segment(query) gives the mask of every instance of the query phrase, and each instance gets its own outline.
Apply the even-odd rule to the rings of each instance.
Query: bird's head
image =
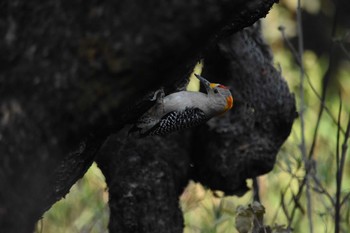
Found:
[[[226,102],[226,105],[223,112],[225,112],[229,110],[233,107],[233,101],[234,101],[231,93],[229,87],[225,86],[221,84],[213,83],[211,83],[200,75],[195,74],[195,75],[200,81],[204,86],[206,89],[208,96],[213,96],[215,100],[220,98],[215,98],[216,96],[219,97],[225,98]]]

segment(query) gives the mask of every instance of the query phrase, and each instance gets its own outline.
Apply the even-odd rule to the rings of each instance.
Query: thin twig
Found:
[[[322,82],[321,104],[322,105],[320,106],[325,105],[326,94],[328,86],[329,81],[331,76],[331,72],[333,68],[334,58],[334,43],[335,42],[331,41],[329,51],[329,60],[327,69],[323,77]],[[317,134],[320,122],[320,121],[323,111],[325,108],[320,107],[319,114],[318,113],[317,123],[315,128],[314,135],[311,147],[310,146],[309,157],[310,159],[313,155],[314,149],[315,147]],[[338,0],[335,0],[335,10],[332,24],[331,33],[331,38],[334,38],[336,33],[338,18]],[[343,129],[340,126],[340,130],[344,133],[345,133]],[[334,117],[333,120],[334,122]]]
[[[348,60],[350,60],[350,53],[344,45],[342,41],[340,44],[340,48],[342,49]]]
[[[284,208],[284,196],[285,196],[288,189],[288,186],[289,188],[291,183],[293,179],[294,178],[291,178],[285,188],[281,193],[281,203],[282,205],[280,205],[278,209],[276,211],[272,219],[271,224],[275,223],[279,212],[281,207],[282,206],[282,208]],[[287,209],[283,209],[283,210],[284,213],[287,219],[287,220],[289,220],[289,218],[288,210]],[[292,223],[289,221],[288,222],[289,225],[292,225],[290,224],[289,223]]]
[[[350,197],[350,193],[347,193],[343,199],[341,203],[341,206],[345,204],[346,202]]]
[[[342,104],[342,100],[340,95],[339,93],[340,105],[339,103],[338,121],[338,125],[336,141],[336,195],[334,208],[335,210],[334,223],[335,221],[335,228],[334,233],[339,233],[340,231],[340,208],[341,182],[339,174],[340,174],[340,155],[339,151],[340,139],[340,130],[341,120]]]
[[[285,199],[284,196],[286,194],[282,193],[281,194],[281,204],[283,212],[285,215],[289,224],[290,223],[292,222],[291,217],[288,212],[288,208],[286,207],[284,199]],[[290,225],[287,227],[290,228]]]
[[[278,29],[282,32],[282,36],[286,44],[289,48],[294,58],[296,63],[304,73],[309,85],[314,93],[320,101],[320,108],[314,132],[312,144],[310,148],[309,154],[308,158],[311,159],[313,156],[314,150],[316,143],[317,136],[321,118],[322,116],[323,110],[325,110],[332,120],[335,125],[337,125],[337,121],[328,108],[325,103],[326,96],[326,92],[328,85],[328,83],[333,65],[333,61],[332,57],[334,56],[333,51],[334,47],[334,43],[332,42],[329,49],[329,54],[330,58],[327,70],[323,77],[322,95],[319,95],[315,88],[312,84],[308,75],[305,71],[301,65],[303,64],[301,59],[302,54],[300,54],[300,48],[299,51],[299,55],[296,50],[289,41],[285,35],[283,26]],[[292,198],[298,200],[302,197],[303,189],[306,185],[307,187],[308,174],[310,171],[309,167],[306,166],[309,164],[305,164],[305,170],[306,174],[300,184],[299,189],[297,195]],[[337,0],[335,0],[336,7],[335,8],[335,13],[333,19],[331,37],[334,38],[337,25],[338,13]],[[291,215],[288,219],[291,222],[287,223],[290,225],[294,218],[296,210],[300,208],[298,206],[294,206]],[[301,46],[302,39],[299,32],[299,46]],[[345,130],[340,126],[340,131],[345,135]],[[298,21],[297,26],[301,28],[301,21]],[[300,7],[300,0],[297,1]]]
[[[298,192],[295,196],[294,194],[292,200],[296,201],[300,200],[301,196],[302,196],[303,188],[306,183],[306,179],[304,176],[304,178],[299,186]],[[294,205],[289,219],[287,220],[289,220],[288,224],[288,228],[291,228],[291,225],[296,213],[296,210],[299,209],[300,206],[298,205]],[[294,202],[297,203],[299,202]]]
[[[335,117],[333,115],[328,107],[326,106],[325,101],[322,101],[323,97],[318,93],[316,89],[311,82],[310,78],[306,72],[305,75],[305,76],[308,83],[311,88],[311,89],[319,100],[321,105],[320,108],[323,108],[326,112],[329,116],[335,125],[337,125],[337,121]],[[315,129],[311,148],[309,154],[309,158],[311,158],[313,154],[314,149],[317,136],[318,129],[319,127],[320,121],[322,114],[321,109],[318,115],[317,121]],[[345,134],[345,130],[341,127],[340,126],[340,131],[344,134]],[[325,76],[327,73],[326,71],[326,73]]]
[[[348,122],[346,131],[342,145],[342,148],[340,156],[338,151],[337,156],[337,162],[336,191],[336,195],[335,216],[335,233],[339,233],[340,231],[340,223],[341,219],[340,214],[342,202],[341,199],[341,191],[342,183],[344,168],[346,157],[348,147],[347,143],[349,138],[350,132],[350,113],[348,117]],[[342,102],[343,101],[340,101],[340,107]],[[339,123],[340,121],[340,116],[339,118]]]
[[[302,64],[301,63],[298,53],[290,41],[287,37],[285,33],[285,27],[281,25],[281,26],[278,27],[278,29],[281,33],[283,39],[285,43],[291,52],[296,63],[300,68]]]
[[[312,176],[315,183],[318,189],[317,192],[321,193],[322,194],[326,195],[333,207],[335,204],[335,202],[333,198],[329,192],[324,188],[322,184],[317,177],[318,176]]]
[[[258,202],[260,203],[259,186],[259,182],[257,177],[254,177],[253,180],[253,200]]]
[[[281,204],[277,210],[276,211],[273,218],[272,219],[271,223],[275,223],[278,215],[278,213],[281,207],[282,207],[283,212],[288,221],[288,228],[291,228],[292,220],[294,217],[294,213],[296,208],[294,205],[294,212],[292,212],[292,215],[289,215],[288,210],[288,208],[286,207],[284,198],[288,190],[290,189],[291,185],[291,184],[294,179],[293,177],[298,177],[294,174],[292,174],[292,178],[290,178],[290,179],[284,190],[281,193]],[[290,205],[293,200],[293,199],[287,204]],[[299,170],[295,171],[298,172],[298,171]],[[295,195],[293,194],[292,194],[293,196]],[[291,191],[292,193],[292,190]],[[298,206],[299,208],[299,205]]]
[[[300,65],[301,69],[300,70],[300,113],[299,113],[301,125],[301,143],[300,148],[306,171],[307,171],[305,175],[306,179],[306,188],[307,210],[307,214],[309,225],[309,233],[313,233],[312,207],[312,203],[310,187],[309,170],[312,169],[309,165],[310,162],[307,156],[305,138],[305,123],[304,114],[305,108],[304,87],[304,83],[305,75],[303,61],[303,57],[304,47],[303,40],[302,19],[301,0],[297,0],[297,9],[296,13],[297,17],[298,44],[298,49]]]
[[[327,111],[326,112],[332,120],[335,125],[337,125],[337,121],[335,117],[333,115],[323,99],[325,98],[320,95],[312,83],[308,74],[304,69],[304,72],[306,80],[312,91],[320,101],[321,108],[317,118],[315,130],[313,139],[314,138],[315,139],[317,135],[319,125],[323,110]],[[289,50],[290,50],[297,65],[301,68],[300,63],[301,65],[301,62],[298,56],[298,54],[296,50],[290,41],[287,37],[285,33],[285,29],[283,26],[279,26],[278,30],[279,29],[281,33],[283,40],[287,46]],[[315,140],[313,140],[313,141],[309,155],[309,159],[313,153],[313,149],[315,145]],[[328,66],[328,68],[325,74],[325,76],[329,74],[330,70],[329,72],[330,66]],[[345,134],[345,130],[341,127],[341,131],[344,135]],[[324,81],[327,78],[323,77]]]

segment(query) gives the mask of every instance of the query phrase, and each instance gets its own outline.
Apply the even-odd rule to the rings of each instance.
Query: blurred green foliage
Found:
[[[107,204],[108,196],[104,179],[95,164],[81,180],[75,184],[65,199],[57,203],[44,215],[42,220],[38,222],[37,232],[49,233],[54,232],[106,232],[109,214]],[[259,178],[261,202],[266,209],[265,224],[271,225],[280,224],[288,225],[288,220],[285,213],[290,213],[296,204],[293,200],[299,189],[300,183],[305,174],[305,168],[300,150],[301,137],[300,126],[300,119],[296,119],[290,136],[280,151],[273,171]],[[322,116],[313,158],[315,166],[313,173],[329,195],[334,199],[336,187],[335,183],[336,169],[337,126],[334,121],[338,116],[340,100],[339,92],[342,98],[341,126],[345,128],[350,109],[350,60],[342,59],[338,63],[330,84],[326,102],[329,112],[324,112]],[[248,192],[242,197],[224,197],[222,193],[205,189],[201,185],[191,182],[181,197],[181,206],[184,212],[185,224],[184,233],[194,233],[198,232],[209,233],[236,233],[235,222],[236,209],[238,205],[245,205],[253,201],[252,192]],[[296,97],[298,110],[300,105],[299,91],[300,79],[300,70],[293,58],[293,54],[285,47],[278,26],[285,26],[287,38],[296,37],[296,23],[295,18],[296,0],[282,0],[279,5],[275,5],[268,16],[263,21],[263,34],[273,50],[274,60],[277,69],[281,69],[282,73]],[[322,78],[326,71],[329,61],[326,47],[322,55],[310,50],[305,50],[303,57],[307,79],[304,86],[305,100],[305,127],[306,149],[310,150],[320,104],[320,99],[316,96],[321,94]],[[333,232],[334,224],[333,216],[334,210],[330,199],[319,190],[320,186],[311,180],[311,194],[312,222],[315,232]],[[300,208],[296,212],[292,225],[294,232],[307,232],[309,221],[306,214],[307,201],[304,188],[299,204]],[[329,5],[329,1],[309,0],[304,2],[304,8],[308,14],[317,14],[324,9],[323,4]],[[342,207],[343,227],[344,232],[350,232],[350,203],[348,199]],[[342,192],[343,196],[350,192],[350,160],[346,159]],[[343,141],[342,134],[339,141]],[[250,186],[252,181],[247,181]]]
[[[51,209],[45,213],[42,219],[37,223],[36,232],[51,233],[65,233],[69,232],[90,233],[101,233],[108,232],[107,228],[109,216],[109,211],[107,203],[108,199],[108,194],[106,184],[104,180],[104,177],[96,164],[93,164],[82,179],[75,184],[65,198],[53,205]]]

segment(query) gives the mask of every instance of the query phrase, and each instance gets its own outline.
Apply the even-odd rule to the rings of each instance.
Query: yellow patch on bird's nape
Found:
[[[210,83],[210,86],[211,88],[215,88],[216,87],[220,85],[216,83]]]

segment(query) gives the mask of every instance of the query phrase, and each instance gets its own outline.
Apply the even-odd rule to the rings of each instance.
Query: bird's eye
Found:
[[[218,92],[218,90],[216,89],[214,89],[214,93],[217,94]]]

